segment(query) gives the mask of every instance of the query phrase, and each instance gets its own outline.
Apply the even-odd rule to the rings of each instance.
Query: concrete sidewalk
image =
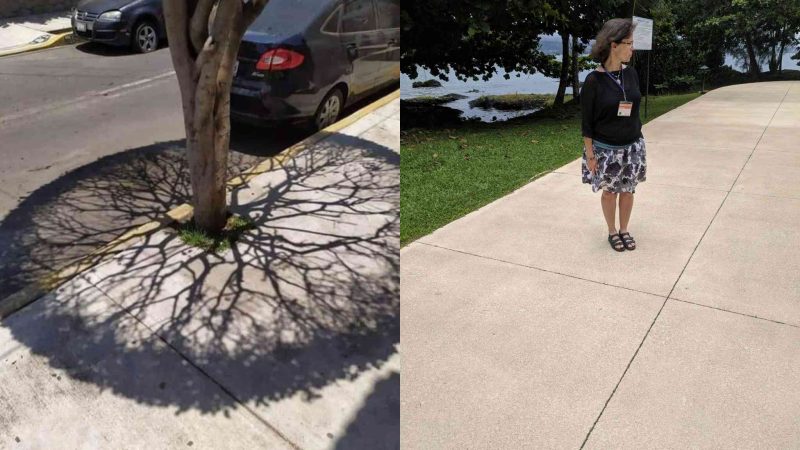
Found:
[[[183,245],[173,230],[159,231],[140,240],[0,323],[0,447],[5,448],[285,448],[399,448],[399,100],[394,100],[340,131],[333,133],[229,194],[232,212],[255,220],[256,229],[247,232],[232,249],[218,256]]]
[[[579,159],[405,247],[401,252],[403,369],[401,434],[404,448],[795,448],[800,446],[800,189],[797,179],[800,166],[800,82],[772,82],[719,88],[650,122],[644,128],[648,154],[648,180],[638,186],[630,230],[639,245],[636,251],[617,253],[608,246],[599,198],[580,179]]]
[[[6,19],[0,19],[0,57],[49,47],[58,44],[71,30],[71,24],[69,11],[53,13]]]

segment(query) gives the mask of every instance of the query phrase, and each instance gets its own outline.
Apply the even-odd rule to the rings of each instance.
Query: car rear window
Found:
[[[376,3],[379,20],[378,28],[382,29],[399,28],[400,24],[400,11],[401,9],[399,0],[377,0]]]
[[[260,15],[256,19],[250,27],[249,30],[274,34],[282,34],[299,32],[315,19],[322,13],[327,11],[327,5],[331,4],[330,0],[270,0]]]
[[[372,31],[376,29],[375,14],[373,4],[371,0],[350,0],[345,3],[342,18],[342,29],[344,33]]]
[[[323,31],[330,33],[339,33],[339,19],[341,8],[337,8],[335,12],[328,18],[323,27]]]

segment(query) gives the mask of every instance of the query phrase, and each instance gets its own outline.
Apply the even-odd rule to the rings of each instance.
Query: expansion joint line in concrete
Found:
[[[534,266],[518,263],[476,254],[424,242],[417,241],[414,243],[470,256],[482,259],[498,262],[528,269],[531,269],[556,275],[558,275],[583,281],[595,284],[617,288],[639,293],[654,296],[661,298],[667,298],[663,295],[655,294],[655,293],[643,291],[627,287],[584,278],[577,276],[546,269]]]
[[[795,324],[787,323],[776,320],[743,313],[726,309],[702,304],[686,300],[679,299],[674,297],[670,297],[669,300],[677,302],[689,304],[700,307],[706,308],[737,315],[768,322],[775,324],[787,326],[795,328],[800,328],[800,326]]]

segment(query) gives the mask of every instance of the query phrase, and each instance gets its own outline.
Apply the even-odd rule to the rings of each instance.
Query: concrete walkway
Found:
[[[645,125],[648,156],[648,180],[638,186],[630,229],[639,246],[634,252],[615,253],[608,244],[598,195],[581,183],[579,159],[404,248],[401,252],[403,370],[401,435],[404,448],[796,448],[800,446],[800,148],[800,82],[772,82],[725,87],[711,92]]]
[[[243,449],[399,448],[399,103],[396,99],[257,177],[229,195],[232,212],[253,219],[257,227],[243,235],[231,250],[217,256],[183,245],[172,230],[149,235],[0,323],[0,448]]]
[[[53,13],[6,19],[0,19],[0,56],[4,56],[47,47],[56,44],[63,33],[71,30],[71,22],[69,12]]]

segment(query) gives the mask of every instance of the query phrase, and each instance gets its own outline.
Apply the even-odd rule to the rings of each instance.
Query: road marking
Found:
[[[171,77],[175,75],[175,70],[170,71],[148,78],[136,81],[101,91],[91,91],[78,97],[50,104],[46,106],[34,107],[11,115],[0,116],[0,125],[6,125],[11,122],[69,106],[94,100],[105,98],[113,98],[136,91],[157,81]]]
[[[175,71],[173,70],[150,78],[144,79],[129,83],[109,89],[103,91],[87,94],[87,96],[108,96],[114,93],[128,89],[137,86],[145,84],[175,75]]]

